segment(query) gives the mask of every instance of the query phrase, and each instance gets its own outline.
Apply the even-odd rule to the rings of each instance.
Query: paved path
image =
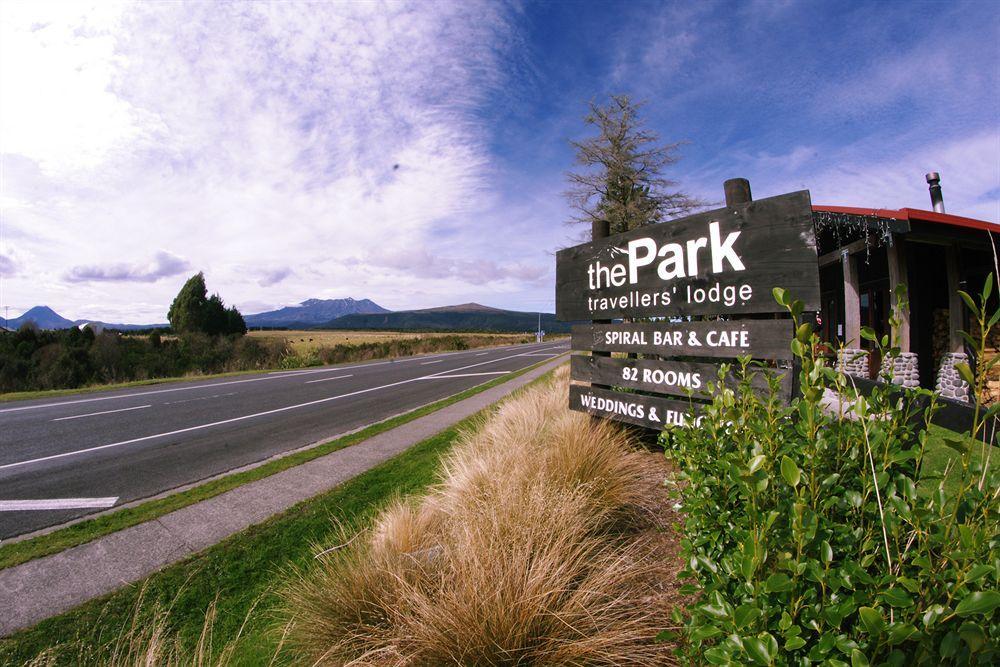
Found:
[[[189,381],[48,399],[0,404],[0,540],[30,533],[129,502],[150,497],[306,446],[433,402],[567,350],[567,340],[543,343],[418,356],[382,361]]]
[[[0,571],[0,636],[4,636],[134,582],[314,496],[323,493],[488,406],[565,361],[561,357],[515,379],[362,442],[147,522],[47,557]]]

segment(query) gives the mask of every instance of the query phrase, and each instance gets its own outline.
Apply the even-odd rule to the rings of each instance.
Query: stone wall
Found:
[[[942,356],[942,360],[937,374],[936,385],[936,390],[942,397],[957,400],[968,402],[970,390],[969,385],[960,376],[958,371],[954,369],[955,364],[962,362],[969,363],[968,356],[964,353],[946,353]]]
[[[848,375],[867,379],[869,376],[869,363],[868,352],[862,349],[850,348],[844,348],[837,351],[837,370]]]
[[[915,388],[920,386],[918,362],[918,354],[910,352],[903,352],[894,358],[887,356],[883,358],[880,371],[880,377],[906,388]]]

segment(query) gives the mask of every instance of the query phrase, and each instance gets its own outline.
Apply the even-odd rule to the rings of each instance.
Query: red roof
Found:
[[[814,211],[876,217],[900,220],[937,223],[960,227],[984,230],[1000,234],[1000,224],[948,214],[911,208],[893,209],[874,209],[838,206],[812,205]]]

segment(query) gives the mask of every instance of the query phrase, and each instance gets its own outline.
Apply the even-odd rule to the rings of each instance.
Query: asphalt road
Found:
[[[64,396],[59,398],[0,404],[0,539],[12,537],[173,489],[332,437],[435,401],[567,351],[570,343],[563,341],[402,358],[394,360],[173,383],[124,390]]]

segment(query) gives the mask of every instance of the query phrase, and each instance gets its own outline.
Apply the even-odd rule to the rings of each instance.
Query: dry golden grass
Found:
[[[663,569],[656,538],[636,532],[662,516],[662,468],[650,464],[619,427],[566,409],[567,369],[563,368],[554,383],[536,387],[507,403],[474,432],[466,434],[445,462],[442,482],[421,501],[397,501],[380,515],[372,529],[320,554],[314,567],[298,573],[284,594],[296,656],[307,664],[397,665],[672,664],[671,647],[651,640],[668,618],[660,585]]]
[[[420,333],[399,331],[326,331],[305,330],[300,331],[250,331],[247,335],[255,338],[272,339],[285,339],[295,354],[303,356],[323,347],[331,347],[342,344],[355,345],[364,343],[381,342],[403,339],[414,339],[433,338],[455,334],[451,332]],[[497,334],[483,333],[476,336],[496,337],[498,346],[507,343],[512,344],[524,338],[524,334]]]

